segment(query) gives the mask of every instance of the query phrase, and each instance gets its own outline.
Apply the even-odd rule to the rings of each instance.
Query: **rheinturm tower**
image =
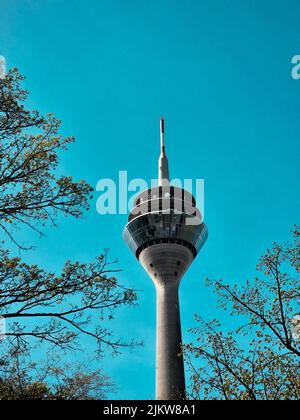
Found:
[[[156,341],[156,400],[173,400],[185,398],[185,385],[184,364],[181,349],[182,340],[179,303],[179,286],[183,276],[201,249],[207,238],[207,230],[193,196],[186,190],[170,185],[169,168],[165,147],[164,136],[164,120],[160,119],[160,133],[161,143],[158,170],[158,186],[144,191],[136,198],[134,207],[130,214],[129,219],[124,231],[124,239],[155,285],[157,298]]]

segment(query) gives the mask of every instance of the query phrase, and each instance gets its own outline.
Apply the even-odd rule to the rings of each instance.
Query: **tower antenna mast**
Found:
[[[169,177],[169,171],[168,160],[166,155],[164,138],[165,126],[164,118],[161,118],[160,121],[160,154],[158,166],[158,181],[159,186],[168,186],[170,182]]]

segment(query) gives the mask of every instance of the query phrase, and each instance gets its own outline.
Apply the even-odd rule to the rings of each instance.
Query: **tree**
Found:
[[[127,346],[128,344],[112,338],[111,333],[104,322],[113,318],[113,310],[123,305],[134,305],[136,298],[135,292],[120,285],[116,278],[112,276],[114,271],[107,259],[107,254],[97,257],[95,261],[89,264],[84,264],[67,262],[60,275],[49,273],[35,265],[28,265],[17,258],[11,258],[8,251],[0,250],[0,305],[2,318],[11,323],[5,337],[18,338],[26,340],[32,337],[42,342],[51,343],[63,349],[76,349],[76,339],[82,334],[88,335],[96,340],[99,352],[103,351],[103,345],[109,346],[115,353],[120,346]],[[98,323],[91,323],[92,312],[97,312]],[[37,320],[33,327],[32,320]],[[93,329],[89,327],[94,324]]]
[[[0,400],[79,400],[104,399],[108,391],[114,392],[114,384],[103,374],[101,369],[92,370],[87,364],[81,363],[65,363],[62,359],[61,355],[50,353],[44,362],[31,362],[30,355],[27,346],[24,346],[20,340],[17,346],[7,346],[8,350],[4,357],[0,361]]]
[[[274,244],[273,248],[263,255],[257,267],[259,274],[252,283],[248,281],[243,287],[225,285],[222,281],[208,282],[208,286],[213,284],[220,301],[220,308],[230,312],[231,316],[240,316],[241,324],[237,330],[226,334],[221,331],[221,323],[216,320],[205,322],[201,317],[195,316],[199,326],[190,331],[196,335],[196,344],[190,343],[184,350],[192,375],[191,394],[193,398],[208,399],[243,400],[300,400],[300,394],[300,284],[299,280],[300,258],[299,227],[293,229],[293,240],[284,245]]]
[[[103,351],[105,345],[117,352],[120,346],[135,345],[133,342],[122,342],[118,339],[114,339],[106,321],[112,319],[114,311],[119,307],[135,305],[136,295],[134,290],[122,286],[114,276],[118,271],[108,257],[107,251],[88,264],[67,261],[60,274],[50,273],[35,265],[29,265],[22,261],[20,257],[13,257],[3,244],[0,249],[0,313],[9,326],[6,334],[12,345],[21,342],[30,346],[33,339],[66,349],[77,348],[80,335],[85,334],[96,340],[99,352]],[[44,117],[37,111],[27,110],[25,106],[28,94],[22,87],[23,78],[17,69],[12,69],[0,83],[0,231],[21,250],[27,249],[19,238],[19,228],[23,226],[33,230],[41,236],[47,223],[56,225],[57,215],[78,217],[89,208],[89,201],[92,196],[92,188],[84,181],[74,182],[70,176],[57,176],[60,151],[65,150],[74,139],[70,137],[65,138],[59,134],[60,122],[51,113]]]
[[[0,227],[20,248],[24,248],[16,239],[15,233],[18,226],[24,225],[42,234],[41,228],[49,220],[55,225],[55,216],[59,213],[68,216],[79,217],[84,210],[88,209],[88,201],[91,196],[92,188],[84,181],[74,182],[71,177],[65,176],[58,177],[55,172],[59,161],[58,152],[67,148],[74,138],[70,137],[65,138],[59,135],[60,121],[51,114],[42,117],[39,112],[26,110],[23,104],[27,101],[28,92],[22,89],[21,83],[24,79],[15,68],[5,78],[0,80]]]

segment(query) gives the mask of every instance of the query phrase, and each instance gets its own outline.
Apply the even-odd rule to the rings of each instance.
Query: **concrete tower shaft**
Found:
[[[181,347],[182,341],[180,316],[179,297],[178,295],[180,282],[184,274],[194,259],[194,255],[189,249],[182,245],[166,243],[149,247],[142,251],[139,258],[141,264],[153,281],[156,289],[156,298],[157,302],[156,317],[156,400],[172,400],[183,399],[185,395],[185,379],[183,358],[181,354]]]

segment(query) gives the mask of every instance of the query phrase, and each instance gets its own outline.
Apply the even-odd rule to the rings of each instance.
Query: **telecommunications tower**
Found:
[[[181,348],[182,340],[178,292],[181,279],[197,255],[207,239],[207,229],[197,208],[194,197],[186,190],[170,185],[168,162],[165,149],[164,136],[164,119],[160,119],[160,128],[161,147],[159,160],[158,177],[158,186],[144,191],[136,198],[134,207],[129,216],[128,222],[123,233],[124,239],[155,285],[157,298],[156,353],[156,400],[173,400],[185,398],[185,379],[183,358],[181,354]]]

